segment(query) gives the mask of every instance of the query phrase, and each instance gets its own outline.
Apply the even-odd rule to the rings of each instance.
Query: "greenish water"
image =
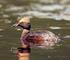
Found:
[[[17,31],[16,28],[12,27],[11,27],[15,22],[18,16],[22,16],[24,15],[19,15],[15,13],[20,13],[20,14],[29,10],[30,10],[30,6],[29,5],[33,3],[39,3],[36,1],[24,1],[20,0],[22,1],[17,1],[17,0],[14,2],[13,0],[11,1],[6,2],[3,0],[5,2],[1,2],[0,5],[1,5],[0,10],[0,60],[17,60],[16,56],[14,55],[16,54],[14,54],[9,50],[13,47],[18,47],[20,45],[20,41],[19,38],[20,40],[20,35],[22,31]],[[36,31],[42,29],[42,30],[45,29],[43,30],[47,29],[55,33],[56,34],[60,34],[63,39],[62,39],[63,41],[61,46],[57,47],[54,48],[56,49],[47,49],[49,50],[44,49],[32,48],[31,56],[30,60],[70,60],[70,52],[69,54],[70,50],[70,21],[62,20],[58,21],[60,20],[56,21],[58,20],[49,19],[39,18],[33,17],[31,20],[32,26],[32,30],[30,31]],[[12,9],[10,9],[10,7],[14,7],[14,6],[17,7],[22,7],[20,8],[15,9],[15,7],[14,10]],[[55,29],[53,28],[55,27],[60,27],[59,29]],[[52,28],[49,27],[54,27]],[[20,3],[17,3],[18,2]]]

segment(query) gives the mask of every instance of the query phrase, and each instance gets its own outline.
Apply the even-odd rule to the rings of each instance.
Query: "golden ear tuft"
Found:
[[[30,23],[30,17],[26,16],[22,18],[21,17],[20,21],[28,23]]]

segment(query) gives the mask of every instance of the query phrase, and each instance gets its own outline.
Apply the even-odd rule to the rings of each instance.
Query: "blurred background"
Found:
[[[63,37],[62,41],[63,41],[61,46],[57,47],[54,48],[56,49],[47,49],[49,50],[45,49],[33,48],[32,49],[30,60],[70,60],[70,52],[69,54],[70,50],[70,0],[0,0],[0,60],[17,60],[17,59],[14,53],[11,52],[11,48],[16,47],[18,47],[20,44],[20,35],[22,31],[19,29],[13,27],[11,26],[15,23],[16,19],[25,15],[32,17],[31,19],[32,27],[31,31],[43,30],[47,30],[47,29],[55,33],[55,34],[59,34],[62,39]]]

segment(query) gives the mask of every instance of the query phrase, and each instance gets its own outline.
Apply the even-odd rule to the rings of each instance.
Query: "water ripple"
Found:
[[[10,6],[6,8],[5,11],[15,11],[24,10],[24,7],[22,6]]]
[[[70,35],[66,35],[66,36],[63,37],[65,38],[70,38]]]
[[[0,31],[3,31],[5,29],[1,29],[0,27]]]
[[[51,29],[70,29],[70,27],[61,27],[53,26],[48,27]]]
[[[2,8],[2,4],[0,4],[0,8]]]
[[[51,26],[48,28],[53,29],[63,29],[61,27],[57,27]]]
[[[4,22],[7,23],[11,23],[13,22],[7,19],[5,19]]]
[[[3,35],[0,35],[0,37],[3,37]]]
[[[32,16],[39,18],[44,18],[48,19],[46,18],[57,20],[65,20],[70,21],[70,5],[65,6],[67,5],[57,4],[43,4],[39,2],[44,2],[47,0],[42,1],[44,0],[38,0],[40,1],[36,3],[30,2],[30,4],[29,5],[21,6],[12,5],[8,4],[4,10],[6,13],[10,13],[11,16],[11,14],[17,16],[18,15],[19,16],[28,15],[34,17]],[[3,12],[4,15],[4,17],[8,17],[10,15],[5,15]],[[4,11],[0,11],[2,12]],[[2,5],[1,4],[1,6],[2,6]]]
[[[39,4],[31,4],[31,6],[32,10],[43,11],[52,11],[59,10],[63,10],[65,8],[63,7],[65,6],[56,4],[50,5],[44,5],[37,3]]]

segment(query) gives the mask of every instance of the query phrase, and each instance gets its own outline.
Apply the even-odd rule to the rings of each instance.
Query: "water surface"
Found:
[[[31,59],[32,60],[70,60],[70,55],[69,50],[70,52],[70,22],[69,18],[68,20],[60,18],[59,20],[58,17],[59,17],[58,14],[59,12],[64,9],[64,5],[57,5],[59,4],[55,5],[58,6],[59,8],[57,12],[56,9],[57,8],[53,8],[52,10],[51,6],[54,6],[54,4],[48,4],[45,2],[43,2],[47,0],[28,0],[30,1],[26,0],[22,0],[18,1],[20,0],[13,1],[15,0],[8,1],[10,0],[2,0],[2,1],[0,0],[0,59],[3,60],[16,60],[16,58],[15,54],[14,54],[10,51],[11,47],[18,47],[20,44],[19,37],[20,39],[21,30],[19,31],[15,28],[11,26],[15,23],[15,22],[18,17],[23,17],[21,16],[27,15],[32,17],[31,19],[32,27],[31,31],[44,30],[42,29],[47,30],[47,29],[49,30],[55,33],[55,34],[59,34],[63,41],[61,46],[55,47],[55,49],[50,50],[52,49],[46,50],[44,49],[32,48]],[[67,9],[66,6],[65,9]],[[54,15],[54,19],[53,17]],[[50,9],[47,9],[48,8]]]

